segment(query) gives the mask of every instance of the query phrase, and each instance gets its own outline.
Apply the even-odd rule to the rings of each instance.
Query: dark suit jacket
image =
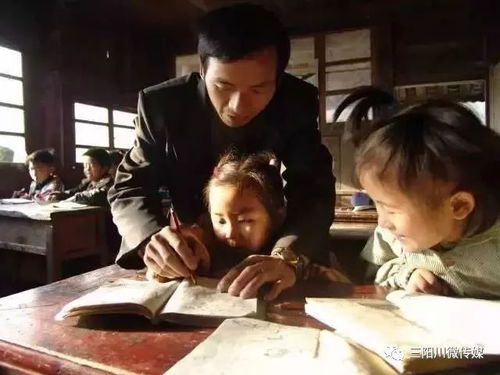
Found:
[[[106,175],[96,182],[91,181],[87,178],[84,178],[79,185],[71,189],[64,191],[61,199],[73,198],[71,199],[77,203],[79,203],[94,206],[108,207],[109,205],[107,198],[107,194],[113,183],[113,179],[110,175]]]
[[[287,219],[275,246],[291,246],[296,251],[319,261],[327,259],[324,244],[333,219],[335,196],[331,154],[321,143],[317,122],[318,110],[318,98],[316,88],[288,74],[284,75],[271,102],[252,122],[241,128],[231,128],[222,124],[214,110],[206,92],[205,84],[198,74],[192,74],[147,88],[139,93],[136,139],[133,147],[125,156],[117,171],[115,182],[108,195],[114,220],[124,240],[116,261],[123,267],[143,267],[143,262],[137,255],[137,249],[163,227],[167,225],[167,220],[162,213],[158,193],[159,186],[167,186],[181,221],[188,223],[193,222],[206,210],[203,203],[202,190],[213,170],[220,152],[230,147],[246,153],[266,150],[274,152],[287,168],[282,177],[286,180]]]

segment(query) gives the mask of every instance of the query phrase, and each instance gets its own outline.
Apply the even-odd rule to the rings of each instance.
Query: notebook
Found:
[[[138,314],[150,319],[154,323],[165,321],[187,325],[204,326],[218,326],[225,318],[252,316],[256,313],[256,299],[244,299],[216,291],[218,280],[209,278],[196,277],[194,285],[190,280],[176,280],[164,283],[153,281],[144,281],[124,279],[118,279],[107,284],[66,304],[57,314],[55,319],[60,320],[73,316],[104,314]]]
[[[192,374],[215,375],[229,374],[236,375],[274,375],[278,374],[295,375],[313,374],[317,375],[346,374],[371,375],[389,375],[397,373],[380,358],[329,331],[312,328],[290,326],[249,318],[227,319],[204,341],[163,375],[179,375]]]
[[[426,372],[458,367],[485,360],[500,360],[494,356],[500,355],[500,326],[497,322],[500,312],[500,302],[484,300],[438,296],[422,294],[407,295],[402,291],[396,291],[389,294],[386,300],[362,299],[306,298],[306,313],[337,330],[336,332],[356,342],[380,356],[400,372]]]

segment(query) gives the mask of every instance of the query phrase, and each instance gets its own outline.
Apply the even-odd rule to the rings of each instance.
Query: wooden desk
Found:
[[[181,327],[164,324],[152,326],[149,321],[134,316],[118,316],[112,320],[97,316],[92,318],[91,328],[87,319],[70,318],[62,322],[54,322],[54,315],[64,304],[109,280],[121,277],[142,278],[141,274],[136,271],[125,270],[113,265],[104,268],[0,299],[0,320],[2,324],[0,331],[0,365],[8,368],[45,374],[57,373],[62,374],[161,374],[190,352],[194,347],[211,333],[214,329]],[[272,320],[293,325],[324,327],[316,320],[305,316],[303,311],[292,310],[289,315],[278,309],[269,314]],[[338,289],[332,283],[331,288],[323,288],[323,295],[352,295],[352,287]],[[386,293],[381,289],[369,288],[358,288],[358,294],[382,298]]]
[[[124,270],[114,265],[0,299],[0,374],[6,368],[16,373],[57,374],[61,375],[76,374],[112,374],[127,375],[134,374],[157,375],[161,374],[186,355],[211,333],[214,329],[182,327],[165,324],[154,326],[143,318],[131,316],[115,316],[112,320],[107,317],[70,318],[62,322],[54,322],[54,316],[65,303],[99,286],[104,282],[121,277],[142,278],[143,274],[136,271]],[[342,288],[337,284],[323,284],[323,288],[314,288],[323,291],[322,296],[349,296],[365,298],[385,298],[386,292],[383,288],[372,286],[365,286]],[[314,319],[306,316],[300,306],[294,310],[281,310],[278,305],[268,311],[268,318],[273,321],[285,324],[323,328],[327,328]],[[468,370],[465,374],[469,375],[475,373]]]
[[[89,207],[74,209],[53,209],[33,203],[24,204],[0,204],[0,249],[8,249],[46,256],[47,279],[49,283],[61,279],[62,275],[62,262],[67,259],[76,258],[91,255],[98,255],[103,266],[107,260],[106,247],[105,216],[105,210],[99,207]]]
[[[371,236],[377,225],[376,223],[347,222],[339,222],[335,221],[330,228],[330,237],[333,239],[363,240],[367,240]]]
[[[330,236],[332,239],[349,240],[366,240],[370,237],[377,225],[378,216],[376,210],[357,211],[353,211],[349,208],[335,208],[335,218],[333,223],[330,228]]]

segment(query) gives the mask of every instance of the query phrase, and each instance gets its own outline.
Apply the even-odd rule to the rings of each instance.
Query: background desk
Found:
[[[334,221],[330,228],[330,237],[333,239],[361,240],[365,241],[371,236],[377,225],[376,223],[349,222]]]
[[[354,282],[361,283],[372,282],[365,277],[367,270],[368,264],[360,258],[360,254],[370,236],[371,236],[377,225],[375,222],[361,222],[337,221],[337,218],[330,228],[330,248],[342,268]]]
[[[62,276],[62,262],[67,259],[76,258],[91,255],[98,255],[103,266],[107,262],[105,220],[105,209],[98,207],[87,207],[75,209],[49,209],[49,206],[40,206],[34,202],[24,204],[0,204],[0,249],[7,249],[46,256],[47,282],[59,280]]]

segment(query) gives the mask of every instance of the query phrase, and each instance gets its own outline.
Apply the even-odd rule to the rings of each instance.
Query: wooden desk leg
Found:
[[[110,250],[107,245],[106,226],[106,216],[104,210],[99,210],[101,211],[95,213],[96,222],[97,240],[97,245],[100,262],[101,266],[105,266],[110,264]]]
[[[60,254],[57,248],[54,243],[54,235],[55,233],[54,228],[54,224],[55,223],[51,222],[49,232],[47,236],[47,240],[46,247],[47,251],[46,258],[47,282],[50,283],[62,279],[62,262]]]

